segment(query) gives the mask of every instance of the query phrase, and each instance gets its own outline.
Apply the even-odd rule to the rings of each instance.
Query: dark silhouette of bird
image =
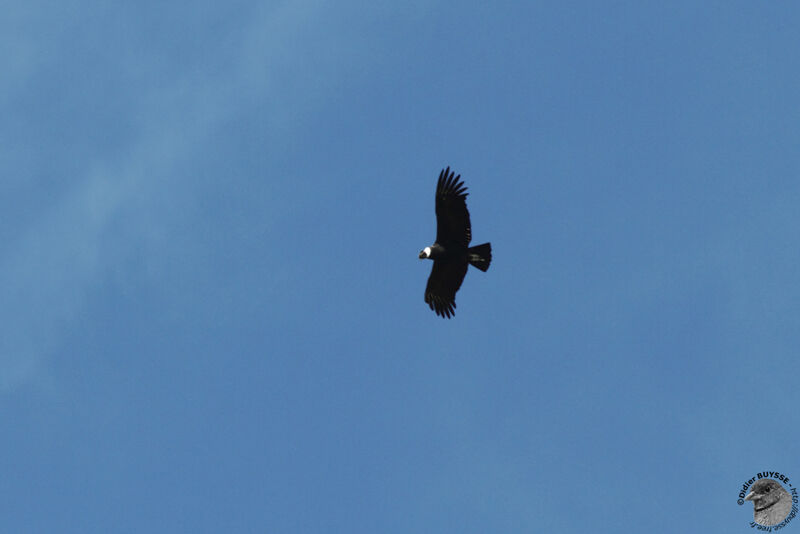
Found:
[[[440,172],[436,191],[435,208],[437,219],[437,233],[435,243],[419,252],[419,259],[430,259],[434,262],[425,293],[425,301],[436,314],[442,317],[451,318],[455,313],[455,295],[462,283],[470,264],[484,272],[488,270],[492,258],[490,242],[469,248],[469,244],[472,239],[470,217],[466,205],[467,189],[457,176],[448,167]]]
[[[745,500],[753,501],[754,507],[754,521],[759,524],[765,526],[770,526],[777,525],[785,519],[792,509],[792,499],[791,495],[780,483],[775,480],[766,478],[758,481],[752,486],[751,492],[746,495]]]

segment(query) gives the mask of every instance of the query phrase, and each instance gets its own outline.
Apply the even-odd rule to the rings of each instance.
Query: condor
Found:
[[[434,262],[425,293],[425,301],[436,314],[442,317],[451,318],[455,313],[455,295],[462,283],[470,264],[484,272],[488,270],[492,257],[490,243],[469,247],[472,238],[470,218],[466,205],[467,189],[457,176],[448,167],[440,172],[436,191],[435,208],[437,219],[437,233],[435,243],[423,249],[419,254],[419,259],[430,259]]]

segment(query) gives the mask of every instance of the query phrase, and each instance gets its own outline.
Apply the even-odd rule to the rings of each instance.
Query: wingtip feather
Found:
[[[448,166],[440,172],[439,178],[437,184],[437,195],[442,196],[450,196],[459,197],[464,199],[468,196],[467,189],[468,189],[461,180],[461,175],[456,175],[454,171],[450,171],[450,167]]]

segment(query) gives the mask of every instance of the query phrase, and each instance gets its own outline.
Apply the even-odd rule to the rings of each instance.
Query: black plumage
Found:
[[[419,255],[419,259],[432,259],[434,263],[425,292],[425,301],[437,315],[449,318],[455,314],[455,295],[462,283],[470,264],[484,272],[488,270],[492,259],[490,242],[469,248],[472,239],[470,217],[466,205],[467,189],[457,176],[448,167],[440,172],[436,192],[437,235],[435,243],[421,251]]]

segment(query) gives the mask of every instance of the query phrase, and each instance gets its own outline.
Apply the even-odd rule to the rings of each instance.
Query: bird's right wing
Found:
[[[468,263],[460,261],[450,261],[436,260],[433,265],[432,271],[429,277],[425,293],[425,301],[437,315],[449,318],[455,314],[455,295],[462,283],[467,271]]]

